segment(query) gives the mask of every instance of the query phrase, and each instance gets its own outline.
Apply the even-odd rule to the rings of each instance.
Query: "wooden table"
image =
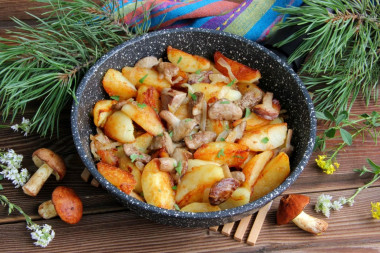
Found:
[[[267,216],[256,245],[252,246],[238,242],[217,232],[213,232],[203,228],[182,228],[160,225],[140,217],[123,207],[101,188],[96,188],[83,181],[80,176],[84,167],[75,149],[71,135],[69,116],[70,116],[69,106],[61,116],[59,138],[41,138],[35,134],[26,137],[9,129],[0,129],[0,147],[13,149],[24,156],[23,165],[31,171],[36,170],[30,157],[33,151],[41,147],[47,147],[59,153],[64,159],[68,167],[68,171],[64,181],[57,183],[52,176],[45,184],[38,196],[34,198],[25,195],[21,189],[15,189],[8,180],[1,181],[4,187],[0,193],[5,195],[14,203],[21,206],[38,224],[48,223],[55,229],[56,237],[46,249],[35,247],[25,224],[23,217],[16,212],[8,216],[6,208],[0,208],[0,230],[1,252],[24,252],[28,251],[43,252],[95,252],[161,252],[182,252],[189,251],[204,252],[208,251],[219,252],[263,251],[299,252],[312,251],[324,252],[330,250],[345,252],[377,252],[380,248],[380,220],[372,219],[370,211],[371,202],[379,202],[380,182],[358,195],[353,207],[345,207],[339,212],[333,211],[328,221],[330,227],[323,235],[314,236],[299,229],[293,224],[279,226],[275,225],[275,213],[278,206],[279,198],[275,200]],[[370,177],[360,177],[352,170],[366,165],[366,157],[380,164],[380,148],[369,138],[364,142],[357,140],[337,157],[342,166],[332,175],[326,175],[317,167],[314,161],[317,154],[313,154],[308,165],[297,181],[284,193],[302,193],[311,197],[311,204],[306,208],[306,212],[320,218],[325,217],[314,212],[313,207],[318,196],[323,193],[331,194],[335,199],[341,196],[349,197],[354,193],[356,188],[369,181]],[[60,184],[73,188],[84,202],[84,216],[78,225],[68,225],[57,218],[47,221],[40,218],[37,212],[38,205],[44,201],[49,199],[54,188]],[[28,16],[23,13],[32,4],[25,0],[19,0],[16,5],[10,1],[0,0],[0,36],[5,36],[4,29],[13,26],[8,17],[14,16],[32,23]],[[366,108],[360,99],[353,108],[352,113],[362,113],[380,109],[377,104]],[[36,107],[30,104],[25,113],[25,118],[32,118]],[[319,124],[319,134],[325,126]],[[21,122],[21,117],[16,117],[16,123]]]

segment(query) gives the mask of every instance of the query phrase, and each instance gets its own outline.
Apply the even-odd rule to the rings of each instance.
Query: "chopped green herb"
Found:
[[[189,92],[189,94],[193,101],[196,101],[197,100],[197,96],[193,93]]]
[[[110,98],[114,100],[119,101],[119,96],[110,96]]]
[[[148,75],[149,74],[144,75],[139,81],[141,83],[143,83],[146,78]]]
[[[228,101],[221,101],[220,104],[230,104],[230,101],[226,100]]]
[[[217,157],[218,158],[222,157],[220,156],[225,156],[224,151],[224,149],[222,149],[218,152]]]
[[[162,137],[163,135],[163,133],[156,135]]]
[[[200,82],[206,77],[202,76],[198,79],[198,82]]]
[[[172,187],[173,190],[177,190],[177,185],[175,185],[173,186]]]
[[[173,131],[169,131],[169,135],[172,139],[173,135]]]
[[[250,116],[251,112],[249,108],[246,108],[245,115],[244,117],[247,118]]]
[[[177,62],[178,65],[181,61],[182,59],[182,56],[180,56]]]
[[[137,103],[137,106],[142,109],[146,107],[147,105],[145,103],[139,104],[141,103]]]
[[[268,143],[269,139],[268,137],[265,137],[260,141],[265,144]]]
[[[157,108],[153,108],[156,113],[158,114],[159,112]]]
[[[175,202],[174,205],[175,210],[180,211],[180,208],[179,207]]]
[[[192,135],[189,135],[189,139],[192,140],[193,139]]]
[[[234,155],[233,157],[235,158],[244,159],[244,157],[239,155]]]
[[[176,170],[179,176],[181,176],[182,172],[182,161],[179,161],[177,165],[176,167],[175,165],[175,170]]]
[[[236,79],[234,79],[229,83],[226,85],[229,86],[229,87],[233,85],[236,81]]]
[[[195,74],[200,74],[201,72],[201,70],[199,69],[195,71]]]
[[[225,141],[225,138],[221,137],[220,140],[221,141]]]
[[[188,122],[192,120],[193,119],[187,118],[184,120],[186,123]]]
[[[230,128],[228,122],[227,122],[224,127],[225,130],[229,130]]]
[[[161,189],[158,189],[158,192],[161,192]]]
[[[131,155],[130,156],[131,162],[133,162],[137,159],[140,158],[138,159],[143,159],[144,158],[143,155],[133,154]]]

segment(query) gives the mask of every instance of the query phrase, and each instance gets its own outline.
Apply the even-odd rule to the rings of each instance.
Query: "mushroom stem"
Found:
[[[58,216],[58,215],[55,208],[53,203],[52,200],[49,200],[44,202],[39,206],[38,211],[39,215],[43,218],[46,219],[50,219],[55,217]]]
[[[326,231],[327,227],[328,227],[328,223],[323,220],[314,217],[309,215],[303,211],[301,213],[292,220],[298,227],[308,232],[318,235],[325,231]]]
[[[39,192],[43,185],[49,177],[53,172],[53,169],[45,163],[39,167],[39,168],[33,175],[29,180],[23,187],[22,190],[23,188],[24,193],[30,196],[36,196]]]

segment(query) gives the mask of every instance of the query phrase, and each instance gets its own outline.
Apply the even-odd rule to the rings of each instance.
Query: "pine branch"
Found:
[[[63,1],[59,0],[37,0],[37,2],[44,3],[45,12],[42,18],[28,14],[37,20],[37,26],[31,26],[15,18],[13,20],[17,26],[15,31],[8,31],[9,38],[0,38],[0,99],[0,110],[4,121],[11,116],[12,122],[17,114],[22,114],[29,103],[37,100],[40,104],[32,120],[31,130],[36,131],[42,136],[51,135],[58,128],[59,116],[64,107],[75,98],[75,93],[78,83],[85,72],[91,67],[93,63],[109,50],[129,39],[146,33],[150,27],[149,14],[150,10],[145,10],[143,19],[141,23],[132,28],[123,22],[124,6],[119,6],[119,1],[109,0],[97,4],[90,0]],[[137,3],[127,7],[136,9]]]
[[[378,87],[380,75],[380,63],[379,59],[380,39],[379,0],[304,0],[306,6],[277,9],[280,13],[293,15],[281,25],[282,27],[295,26],[301,27],[298,31],[275,46],[282,46],[305,34],[306,38],[290,57],[289,62],[309,54],[311,55],[301,68],[301,77],[308,89],[314,92],[314,101],[316,105],[316,109],[320,111],[329,110],[335,113],[339,111],[350,110],[356,98],[362,94],[368,106],[371,100],[377,102],[379,95]]]

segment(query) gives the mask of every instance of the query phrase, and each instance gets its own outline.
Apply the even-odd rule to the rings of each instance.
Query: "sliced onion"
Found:
[[[200,127],[201,131],[205,131],[206,127],[207,115],[207,103],[204,99],[203,102],[202,107],[202,111],[200,123]]]
[[[230,130],[225,130],[223,131],[217,136],[216,141],[221,141],[226,139],[230,132]]]
[[[228,84],[231,80],[227,77],[221,74],[210,74],[209,77],[210,81],[211,79],[211,84],[217,83],[218,82],[222,82]]]
[[[182,87],[188,88],[188,92],[194,93],[194,89],[193,88],[190,84],[186,83],[182,83],[184,84],[181,84],[181,88]]]
[[[238,81],[237,80],[237,79],[232,72],[231,66],[222,58],[219,58],[217,62],[218,63],[223,67],[227,69],[229,77],[231,81],[234,80]]]

